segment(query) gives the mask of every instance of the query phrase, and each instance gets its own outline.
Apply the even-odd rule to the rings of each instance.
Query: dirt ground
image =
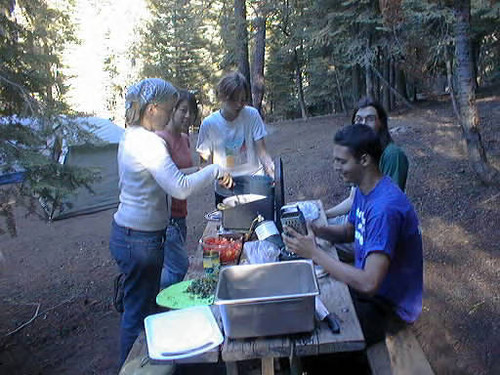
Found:
[[[499,228],[500,196],[498,187],[486,187],[477,180],[468,164],[460,130],[452,116],[451,106],[447,101],[422,102],[414,109],[391,114],[390,123],[396,142],[406,150],[411,163],[407,192],[419,214],[424,236],[425,268],[425,296],[423,313],[413,329],[436,374],[493,374],[500,369],[499,330],[500,305],[499,296],[500,265],[499,256],[500,232]],[[0,274],[0,373],[8,374],[115,374],[117,370],[119,314],[111,306],[112,282],[117,270],[108,250],[108,238],[113,210],[47,224],[34,216],[26,217],[20,209],[17,213],[18,237],[1,236],[0,243],[6,260]],[[338,116],[269,124],[268,147],[271,153],[283,157],[286,200],[321,199],[327,207],[346,197],[347,189],[333,170],[332,155],[332,137],[335,130],[349,120]],[[483,140],[491,162],[500,170],[500,96],[488,95],[479,100]],[[213,193],[209,190],[190,198],[188,223],[189,249],[192,254],[205,224],[203,214],[212,210]],[[192,262],[190,272],[200,272],[200,262]],[[37,318],[30,321],[38,310]]]

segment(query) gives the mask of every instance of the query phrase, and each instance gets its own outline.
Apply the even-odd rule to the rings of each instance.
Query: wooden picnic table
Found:
[[[298,357],[340,352],[357,351],[364,349],[365,345],[364,339],[348,288],[346,284],[326,276],[319,279],[320,297],[329,311],[336,314],[340,322],[340,334],[333,334],[326,323],[315,320],[316,324],[314,331],[309,333],[257,338],[237,339],[226,338],[221,346],[199,356],[177,361],[177,363],[216,363],[221,360],[225,362],[228,374],[237,374],[237,368],[236,363],[243,360],[258,359],[262,360],[262,374],[274,374],[274,358],[288,357],[293,365]],[[125,364],[139,357],[147,359],[147,350],[144,333],[142,333],[135,342]],[[336,248],[324,240],[317,239],[318,245],[333,257],[337,258]],[[209,221],[203,235],[215,235],[221,222]],[[316,201],[320,214],[315,222],[326,223],[326,216],[321,201]],[[211,309],[222,331],[223,329],[218,306],[212,305]],[[196,256],[202,257],[201,245]],[[166,362],[151,361],[155,366]]]

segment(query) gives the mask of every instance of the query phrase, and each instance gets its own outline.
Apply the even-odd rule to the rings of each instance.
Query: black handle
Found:
[[[325,317],[325,319],[333,334],[334,333],[336,334],[340,333],[340,325],[338,320],[334,314],[330,313]]]

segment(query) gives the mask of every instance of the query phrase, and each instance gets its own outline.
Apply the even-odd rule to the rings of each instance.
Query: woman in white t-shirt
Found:
[[[223,77],[217,85],[217,97],[221,103],[221,109],[204,119],[201,125],[196,150],[204,161],[211,161],[224,167],[234,176],[258,174],[261,169],[274,179],[274,164],[267,151],[264,138],[267,134],[265,126],[259,113],[254,107],[247,106],[248,98],[248,83],[243,75],[238,72],[232,72]]]
[[[126,97],[126,121],[127,127],[119,145],[118,156],[119,184],[119,207],[113,218],[110,242],[110,250],[124,276],[123,281],[123,311],[121,322],[120,365],[124,362],[133,344],[143,327],[144,318],[155,311],[155,299],[158,292],[164,255],[163,248],[165,232],[169,217],[169,209],[165,197],[165,193],[179,199],[185,199],[192,193],[209,185],[217,178],[225,177],[223,168],[215,164],[210,165],[195,173],[188,176],[179,171],[169,154],[164,140],[154,132],[163,129],[170,119],[173,108],[177,100],[177,90],[170,83],[158,78],[144,80],[129,88]]]

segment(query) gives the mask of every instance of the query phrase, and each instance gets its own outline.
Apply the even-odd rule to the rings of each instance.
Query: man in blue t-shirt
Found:
[[[347,221],[344,225],[320,226],[311,225],[308,236],[302,236],[290,228],[285,228],[284,242],[291,250],[303,257],[309,258],[326,269],[331,277],[346,283],[351,289],[356,309],[368,346],[384,338],[387,331],[393,331],[417,319],[422,309],[423,271],[422,241],[417,216],[407,197],[387,176],[383,176],[379,169],[379,161],[381,153],[380,141],[376,133],[366,125],[357,124],[344,127],[337,132],[334,139],[334,158],[335,168],[342,176],[346,182],[357,186],[352,207]],[[355,241],[355,262],[353,266],[341,262],[331,257],[315,245],[315,235],[335,243]]]

